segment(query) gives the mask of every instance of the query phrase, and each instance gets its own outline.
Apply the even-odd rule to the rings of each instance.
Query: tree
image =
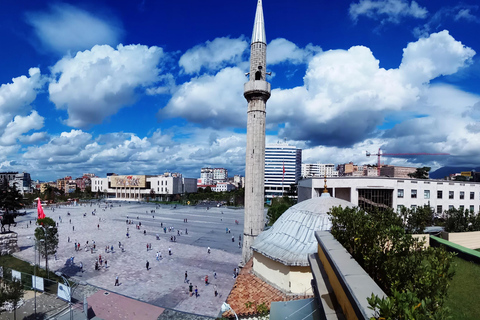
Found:
[[[8,184],[6,185],[4,184],[0,190],[1,194],[0,195],[0,209],[4,209],[7,214],[10,212],[14,212],[23,207],[22,201],[23,197],[17,189],[14,184],[11,188]]]
[[[411,178],[422,179],[428,179],[429,177],[429,172],[431,169],[431,167],[423,167],[421,168],[417,168],[415,172],[414,173],[410,173],[407,175]]]
[[[430,206],[426,205],[413,209],[408,209],[403,207],[400,214],[404,221],[405,225],[406,232],[412,234],[416,234],[423,233],[426,227],[432,224],[433,220],[434,214]]]
[[[24,292],[23,286],[20,280],[15,279],[11,282],[4,281],[0,286],[0,305],[2,305],[6,302],[11,303],[14,311],[14,319],[16,319],[16,310],[20,301],[24,295],[25,291]]]
[[[294,204],[292,199],[286,196],[285,196],[281,198],[273,198],[271,207],[268,209],[267,213],[268,225],[273,225],[283,213],[287,210]]]
[[[57,251],[59,239],[58,238],[58,232],[55,221],[48,217],[43,218],[45,219],[37,219],[37,225],[41,225],[35,229],[35,237],[36,241],[43,242],[38,246],[41,255],[46,259],[46,269],[48,275],[48,255],[54,255]]]

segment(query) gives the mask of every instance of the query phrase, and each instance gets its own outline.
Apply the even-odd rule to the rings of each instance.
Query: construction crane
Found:
[[[380,147],[377,154],[373,154],[367,151],[366,152],[366,156],[378,156],[378,160],[377,167],[378,176],[380,176],[381,162],[381,156],[396,156],[415,155],[436,155],[434,156],[441,155],[451,155],[448,153],[384,153],[380,150],[382,149]]]

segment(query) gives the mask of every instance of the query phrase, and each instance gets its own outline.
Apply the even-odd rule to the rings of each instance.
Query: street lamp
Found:
[[[234,313],[236,320],[238,320],[238,317],[234,310],[232,309],[230,305],[225,302],[224,301],[221,307],[221,311],[223,312],[227,312],[226,311],[230,310]]]
[[[37,241],[35,238],[34,243],[34,280],[35,282],[33,283],[34,293],[34,309],[35,319],[37,319],[36,304],[36,284],[37,280],[36,273],[36,261],[37,245]],[[30,235],[26,237],[29,239],[31,239]]]
[[[57,271],[58,272],[55,272],[56,275],[62,278],[66,286],[68,287],[69,291],[69,297],[68,303],[69,301],[70,316],[70,320],[74,319],[73,318],[72,308],[72,304],[71,300],[72,300],[73,291],[75,288],[76,287],[72,287],[70,283],[65,277],[62,273]]]

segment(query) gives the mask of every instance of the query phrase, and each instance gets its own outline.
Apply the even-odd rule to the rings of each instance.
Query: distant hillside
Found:
[[[479,172],[480,171],[480,167],[473,168],[471,167],[442,167],[434,171],[430,172],[429,177],[432,179],[442,179],[447,176],[454,173],[459,173],[462,171],[470,171],[475,170],[473,171]]]

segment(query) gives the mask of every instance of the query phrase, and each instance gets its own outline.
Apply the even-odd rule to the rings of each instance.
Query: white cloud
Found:
[[[359,17],[363,15],[376,20],[381,20],[382,22],[400,23],[403,18],[410,17],[420,19],[426,18],[428,13],[427,9],[420,7],[417,2],[405,0],[361,0],[357,3],[353,3],[350,5],[349,12],[351,18],[355,21],[357,21]]]
[[[58,3],[50,6],[50,12],[32,12],[27,14],[27,22],[34,27],[35,33],[46,49],[63,55],[69,52],[74,53],[81,50],[89,49],[96,45],[102,45],[107,44],[113,46],[118,44],[123,32],[122,28],[116,20],[112,19],[110,14],[108,19],[97,16],[87,11],[68,4]]]
[[[471,9],[469,8],[461,8],[455,16],[454,20],[458,21],[459,20],[466,20],[472,22],[478,22],[478,18],[474,15],[471,13]]]
[[[107,117],[112,115],[122,108],[133,103],[136,99],[135,90],[148,87],[158,81],[160,70],[157,66],[164,55],[162,48],[138,45],[118,46],[116,50],[106,44],[102,46],[95,46],[90,50],[77,53],[75,57],[65,57],[54,65],[51,71],[56,78],[49,85],[50,100],[56,105],[57,109],[66,109],[69,116],[66,120],[66,124],[73,127],[83,128],[93,124],[99,124]]]
[[[204,68],[208,71],[215,71],[230,64],[237,64],[242,61],[242,56],[248,46],[247,41],[242,37],[235,39],[231,39],[227,37],[220,38],[217,38],[212,41],[206,41],[205,44],[197,45],[183,54],[179,61],[179,65],[184,69],[185,73],[190,74],[199,73]]]
[[[29,71],[29,77],[23,75],[12,79],[12,83],[4,84],[0,85],[0,128],[10,121],[15,114],[24,113],[30,109],[30,105],[35,99],[37,95],[37,92],[43,84],[43,79],[38,68],[31,68]]]
[[[283,38],[278,38],[271,41],[267,48],[267,65],[271,65],[278,64],[284,62],[289,62],[293,64],[301,64],[306,63],[316,54],[322,51],[320,47],[309,44],[303,49],[299,48],[296,44]]]
[[[474,50],[464,45],[459,41],[457,41],[451,36],[447,30],[432,34],[427,38],[422,38],[415,42],[409,44],[404,50],[402,62],[400,66],[400,70],[405,73],[412,83],[417,84],[427,82],[442,75],[449,75],[455,73],[462,67],[469,64],[472,58],[475,54]]]
[[[159,111],[157,116],[161,120],[164,118],[182,117],[193,123],[202,123],[208,126],[217,127],[238,127],[243,126],[246,122],[246,100],[243,100],[243,84],[246,80],[244,73],[240,68],[226,68],[214,75],[203,75],[181,85],[164,108]]]
[[[20,138],[24,133],[28,133],[29,131],[42,128],[44,123],[44,118],[39,115],[36,111],[32,111],[30,115],[24,117],[19,115],[15,116],[15,117],[6,127],[3,133],[0,138],[0,144],[5,145],[12,145],[16,143],[18,138]]]

